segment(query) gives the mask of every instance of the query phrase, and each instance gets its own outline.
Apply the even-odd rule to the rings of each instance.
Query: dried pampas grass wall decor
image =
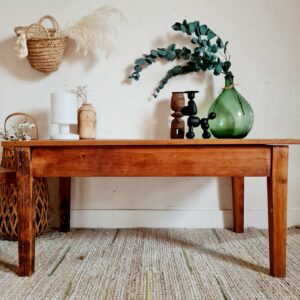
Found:
[[[118,9],[112,6],[103,6],[90,14],[82,18],[72,26],[68,26],[64,31],[64,34],[75,41],[77,47],[75,51],[83,50],[83,54],[86,56],[89,51],[104,51],[107,59],[114,48],[113,39],[115,39],[117,35],[117,31],[115,25],[112,21],[112,16],[116,14],[119,15],[119,21],[125,20],[123,13]]]

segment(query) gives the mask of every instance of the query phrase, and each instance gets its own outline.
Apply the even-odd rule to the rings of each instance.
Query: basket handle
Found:
[[[6,132],[6,128],[7,122],[9,119],[10,118],[14,116],[23,116],[31,120],[31,122],[35,125],[37,138],[38,140],[38,130],[37,123],[35,119],[35,118],[30,115],[26,113],[18,112],[14,113],[13,113],[7,116],[4,122],[4,132]]]
[[[45,27],[38,23],[35,23],[31,24],[31,25],[27,27],[25,34],[26,35],[26,39],[30,38],[28,36],[28,34],[30,30],[34,32],[35,28],[37,31],[37,29],[41,29],[45,34],[46,32],[46,37],[49,38],[50,36],[48,31]]]
[[[41,23],[45,20],[49,20],[51,23],[56,34],[54,35],[57,35],[60,30],[57,20],[53,17],[49,15],[46,15],[42,17],[37,23],[41,25],[43,24]]]

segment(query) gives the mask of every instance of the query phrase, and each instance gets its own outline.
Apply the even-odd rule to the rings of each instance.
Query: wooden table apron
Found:
[[[17,155],[17,165],[16,176],[18,184],[19,264],[19,276],[29,276],[34,272],[35,252],[35,236],[34,231],[35,225],[36,207],[32,195],[32,185],[33,177],[60,177],[60,204],[63,208],[62,227],[65,232],[69,230],[68,214],[70,209],[70,178],[78,176],[145,176],[228,176],[232,176],[233,204],[233,226],[235,232],[243,232],[244,226],[244,176],[262,176],[267,177],[268,195],[270,274],[276,277],[283,277],[286,273],[286,230],[288,143],[300,143],[300,141],[277,140],[285,145],[276,145],[268,144],[267,140],[241,140],[242,142],[235,140],[190,141],[182,140],[122,141],[68,142],[60,141],[1,142],[3,147],[14,147]]]

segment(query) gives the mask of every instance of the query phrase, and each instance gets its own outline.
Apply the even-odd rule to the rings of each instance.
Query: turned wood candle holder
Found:
[[[183,114],[181,113],[181,109],[185,106],[185,102],[184,93],[182,92],[172,92],[172,94],[170,106],[173,111],[174,111],[171,115],[174,119],[172,120],[171,125],[170,135],[171,139],[182,139],[184,138],[185,130],[185,123],[183,119],[182,120]]]

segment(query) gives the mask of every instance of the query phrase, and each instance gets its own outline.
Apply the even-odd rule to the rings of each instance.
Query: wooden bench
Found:
[[[17,164],[16,175],[18,186],[17,204],[18,210],[18,231],[19,276],[29,276],[33,274],[35,266],[35,242],[36,204],[32,195],[33,187],[33,178],[42,177],[60,177],[59,200],[64,216],[65,231],[69,231],[70,204],[70,177],[173,177],[202,176],[231,177],[233,181],[233,200],[234,232],[243,232],[244,226],[244,177],[267,177],[268,203],[269,241],[270,274],[276,277],[284,277],[286,273],[286,229],[288,174],[288,145],[300,145],[300,140],[294,139],[256,139],[174,140],[91,140],[69,141],[38,140],[34,141],[2,141],[2,147],[12,147],[15,151]]]

